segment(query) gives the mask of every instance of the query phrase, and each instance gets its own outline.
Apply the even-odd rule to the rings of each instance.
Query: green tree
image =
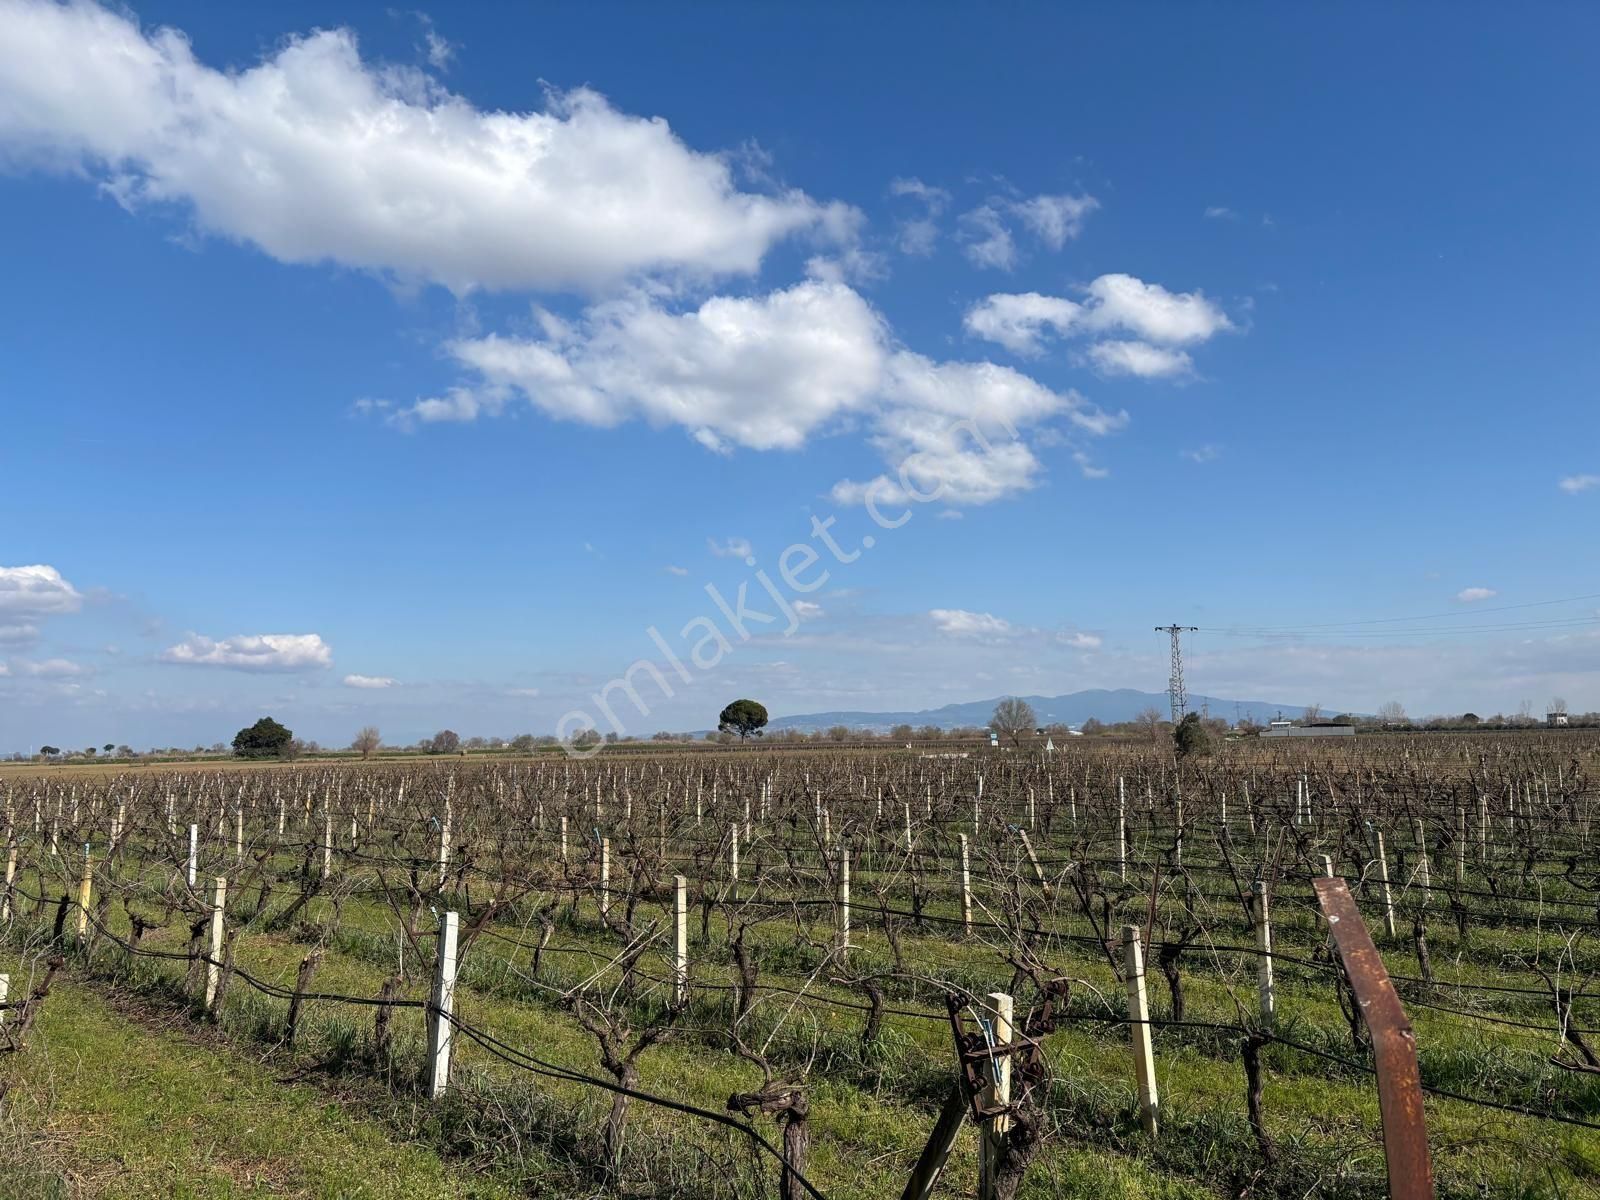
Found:
[[[1174,746],[1179,758],[1209,753],[1211,746],[1211,733],[1199,713],[1191,712],[1185,715],[1173,730]]]
[[[724,708],[719,717],[719,731],[738,735],[741,741],[752,735],[760,736],[762,729],[767,725],[769,718],[766,708],[758,702],[748,699],[737,699]]]
[[[264,717],[252,726],[239,732],[232,743],[234,754],[244,758],[259,758],[280,757],[287,753],[293,738],[293,732],[269,717]]]

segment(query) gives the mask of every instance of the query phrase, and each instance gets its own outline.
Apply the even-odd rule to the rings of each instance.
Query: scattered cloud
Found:
[[[712,537],[707,539],[708,548],[713,555],[720,557],[747,558],[753,554],[753,546],[749,540],[741,537],[729,537],[723,543]]]
[[[963,322],[968,332],[999,344],[1022,356],[1038,355],[1047,339],[1110,334],[1133,334],[1133,338],[1110,338],[1089,346],[1084,358],[1101,375],[1175,379],[1192,373],[1192,358],[1179,347],[1201,343],[1233,326],[1226,314],[1200,292],[1176,293],[1126,274],[1104,274],[1083,287],[1082,301],[1036,293],[993,293],[969,308]]]
[[[1238,220],[1238,214],[1230,208],[1225,206],[1208,206],[1204,212],[1204,216],[1209,219],[1232,220]]]
[[[344,677],[342,681],[343,686],[356,689],[373,690],[387,689],[395,686],[396,680],[390,677],[379,677],[356,674],[349,674]]]
[[[900,221],[896,228],[896,245],[903,254],[916,257],[924,257],[933,253],[939,237],[938,218],[949,204],[950,196],[944,189],[931,186],[916,178],[898,178],[891,181],[889,189],[891,196],[908,197],[921,203],[921,215]]]
[[[332,660],[331,649],[318,634],[240,635],[217,641],[191,632],[183,641],[164,651],[160,657],[165,662],[182,665],[209,666],[263,672],[296,671],[330,667]]]
[[[1049,249],[1058,250],[1080,233],[1086,216],[1099,207],[1098,201],[1089,195],[1043,194],[1028,198],[995,197],[961,215],[959,236],[968,259],[978,267],[1010,271],[1018,262],[1018,253],[1010,222],[1017,221]]]
[[[825,615],[824,609],[819,605],[813,602],[798,599],[791,602],[795,612],[802,620],[814,620]]]
[[[1017,254],[1014,238],[999,212],[993,205],[985,204],[962,215],[960,219],[962,240],[967,258],[977,267],[1010,271],[1017,263]]]
[[[1088,195],[1076,196],[1063,195],[1040,195],[1013,204],[1010,209],[1036,237],[1052,250],[1060,250],[1067,241],[1078,236],[1087,215],[1099,207],[1098,201]]]
[[[248,69],[222,71],[200,62],[186,36],[172,29],[141,30],[132,16],[96,4],[3,0],[5,39],[0,44],[0,146],[15,160],[95,178],[130,211],[178,204],[191,214],[196,231],[250,244],[283,263],[331,262],[403,280],[435,282],[459,293],[476,288],[595,288],[652,271],[703,277],[753,273],[773,244],[794,234],[837,237],[853,222],[848,206],[819,203],[798,190],[742,191],[727,156],[691,150],[664,121],[622,113],[594,90],[551,91],[542,112],[481,111],[421,70],[364,63],[352,31],[327,28],[289,38]],[[448,62],[449,43],[430,37],[427,51],[435,69]]]
[[[1003,636],[1011,633],[1014,629],[1008,621],[989,613],[981,613],[958,609],[932,609],[929,613],[938,631],[951,636]]]
[[[1196,448],[1180,451],[1182,457],[1198,464],[1208,463],[1214,461],[1221,456],[1221,448],[1213,444],[1208,443]]]
[[[992,294],[969,309],[964,319],[965,328],[971,333],[999,344],[1019,355],[1032,356],[1042,352],[1041,338],[1048,332],[1060,336],[1066,335],[1077,324],[1083,307],[1072,300],[1030,292],[1019,294]]]
[[[663,568],[669,574],[679,577],[686,577],[689,573],[687,568],[676,565],[668,565]]]
[[[41,616],[65,614],[79,611],[84,597],[53,567],[45,565],[0,567],[0,616]]]
[[[1465,603],[1471,603],[1486,600],[1494,597],[1498,594],[1496,590],[1485,587],[1475,586],[1462,589],[1455,597],[1458,602]]]
[[[39,638],[39,630],[36,625],[29,623],[0,624],[0,645],[23,645],[30,644]]]
[[[1568,494],[1576,494],[1589,490],[1600,487],[1600,475],[1594,474],[1578,474],[1561,479],[1558,485],[1561,490]]]
[[[42,661],[31,661],[13,662],[13,667],[22,674],[38,678],[68,678],[84,676],[92,673],[90,668],[63,658],[53,658]]]
[[[1064,645],[1077,649],[1099,649],[1103,643],[1103,639],[1099,636],[1083,632],[1078,632],[1069,635],[1063,634],[1060,639]]]
[[[1189,353],[1134,340],[1110,340],[1092,344],[1086,352],[1086,357],[1096,373],[1106,377],[1129,376],[1141,378],[1176,378],[1192,374],[1193,363]]]

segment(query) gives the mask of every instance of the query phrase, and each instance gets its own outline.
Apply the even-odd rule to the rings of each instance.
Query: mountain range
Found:
[[[791,729],[808,732],[840,725],[853,729],[884,732],[899,724],[936,726],[942,729],[985,726],[1001,697],[950,704],[934,709],[892,712],[837,711],[792,715],[771,719],[767,732]],[[1091,689],[1052,697],[1040,696],[1020,697],[1031,705],[1041,726],[1058,723],[1076,726],[1092,717],[1109,724],[1132,720],[1141,711],[1154,706],[1165,716],[1169,709],[1168,694],[1125,689]],[[1190,694],[1188,704],[1190,711],[1205,711],[1233,722],[1238,717],[1249,717],[1263,724],[1274,717],[1299,718],[1305,713],[1305,707],[1260,700],[1236,700]]]

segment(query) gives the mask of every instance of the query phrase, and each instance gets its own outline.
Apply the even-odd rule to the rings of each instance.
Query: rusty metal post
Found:
[[[1317,877],[1312,883],[1364,1020],[1373,1040],[1390,1200],[1432,1200],[1434,1189],[1414,1034],[1380,956],[1343,879]]]

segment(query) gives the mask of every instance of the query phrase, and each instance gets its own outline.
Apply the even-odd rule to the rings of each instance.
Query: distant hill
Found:
[[[803,714],[773,718],[767,732],[790,729],[808,732],[840,725],[853,729],[885,732],[897,724],[934,725],[942,729],[985,726],[1000,698],[952,704],[929,710],[893,712],[840,711]],[[1092,689],[1053,697],[1037,696],[1021,697],[1031,705],[1041,725],[1058,723],[1076,726],[1092,717],[1108,724],[1132,720],[1140,711],[1153,706],[1165,715],[1170,707],[1167,694],[1124,689]],[[1262,724],[1279,715],[1291,719],[1302,717],[1305,707],[1260,700],[1237,700],[1190,694],[1189,709],[1197,711],[1208,706],[1211,714],[1232,721],[1237,717],[1251,717]]]

